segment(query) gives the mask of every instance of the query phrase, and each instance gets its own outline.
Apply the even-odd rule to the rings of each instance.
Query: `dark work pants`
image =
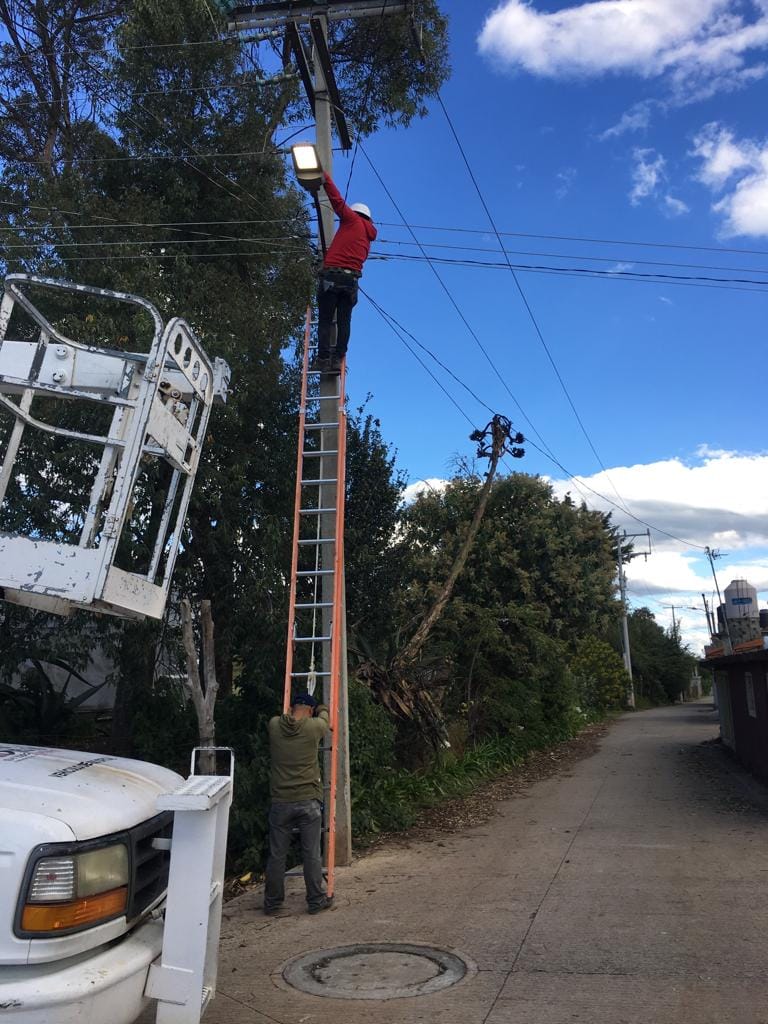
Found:
[[[317,800],[298,802],[284,802],[274,801],[271,805],[269,817],[269,856],[266,871],[264,909],[271,909],[283,903],[285,895],[284,881],[287,854],[290,846],[293,828],[299,828],[307,902],[310,907],[322,905],[324,898],[322,862],[321,856],[322,804]]]
[[[331,339],[334,313],[336,317],[337,330],[336,345],[334,354],[336,358],[341,359],[346,355],[350,336],[352,310],[358,300],[358,279],[351,275],[329,271],[321,271],[318,287],[318,358],[327,360],[331,355]]]

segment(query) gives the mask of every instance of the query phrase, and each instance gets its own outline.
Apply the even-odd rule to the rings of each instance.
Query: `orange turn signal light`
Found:
[[[47,904],[26,904],[22,914],[21,928],[27,932],[54,933],[84,926],[117,916],[126,910],[128,894],[127,887],[123,886],[103,893],[78,899],[67,903]]]

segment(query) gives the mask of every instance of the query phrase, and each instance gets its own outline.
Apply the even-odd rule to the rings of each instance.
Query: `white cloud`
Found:
[[[660,184],[666,177],[665,169],[666,162],[663,156],[652,149],[636,148],[633,153],[634,165],[632,172],[632,179],[633,185],[629,195],[632,205],[638,205],[642,199],[655,195]]]
[[[648,605],[663,625],[671,625],[671,612],[659,603],[701,607],[701,592],[710,595],[713,589],[712,575],[702,547],[708,545],[725,553],[716,565],[721,589],[734,578],[747,578],[764,596],[768,588],[768,453],[753,454],[725,451],[701,445],[691,463],[676,458],[653,463],[610,468],[607,473],[576,479],[581,488],[566,480],[552,481],[557,497],[569,492],[575,500],[585,500],[589,507],[612,513],[614,524],[630,533],[642,532],[645,527],[605,499],[617,500],[613,484],[632,513],[655,528],[651,530],[653,552],[646,562],[639,558],[633,559],[626,568],[633,605]],[[677,614],[684,619],[683,637],[698,650],[707,639],[703,614],[681,608]],[[689,546],[672,539],[666,532],[684,540]],[[588,487],[606,497],[599,498]]]
[[[768,139],[761,143],[748,139],[738,141],[731,130],[717,123],[713,123],[704,127],[694,140],[693,155],[701,161],[698,179],[715,193],[725,192],[712,208],[723,216],[723,234],[727,236],[768,236]]]
[[[689,206],[683,201],[668,194],[663,198],[663,210],[671,217],[676,217],[684,214],[690,212]]]
[[[631,175],[632,185],[629,195],[631,205],[636,206],[646,199],[655,199],[662,213],[669,217],[677,217],[689,212],[689,207],[684,201],[664,191],[662,187],[667,181],[666,159],[654,149],[636,147],[632,154],[633,163]]]
[[[629,262],[619,262],[608,268],[607,272],[616,274],[621,273],[628,273],[634,269],[635,263]]]
[[[440,492],[444,490],[448,484],[448,481],[442,478],[426,478],[410,484],[405,488],[402,497],[403,504],[409,504],[415,500],[423,493],[429,491],[436,491]]]
[[[613,72],[631,73],[647,78],[666,76],[678,102],[749,83],[766,74],[765,65],[748,65],[752,52],[768,46],[768,11],[763,0],[587,0],[554,12],[540,12],[529,0],[504,0],[486,19],[478,40],[480,51],[512,69],[520,68],[544,77],[595,76]]]
[[[556,177],[558,184],[555,193],[556,197],[560,200],[564,199],[570,192],[577,175],[577,170],[573,167],[567,167],[557,173]]]
[[[638,522],[613,506],[607,497],[617,503],[614,486],[635,516],[694,545],[728,546],[732,551],[758,545],[768,547],[768,453],[752,454],[713,450],[701,447],[691,465],[678,458],[627,467],[616,467],[591,477],[575,478],[587,485],[581,489],[589,506],[612,512],[614,520],[622,527],[635,529]],[[678,551],[681,545],[658,530],[653,536],[655,547]],[[553,485],[558,496],[570,491],[576,499],[579,495],[577,488],[568,481],[555,481]],[[606,497],[597,497],[589,488]]]
[[[637,103],[623,113],[618,122],[598,135],[599,140],[605,141],[611,138],[619,137],[630,132],[640,131],[649,128],[654,101],[646,100]]]

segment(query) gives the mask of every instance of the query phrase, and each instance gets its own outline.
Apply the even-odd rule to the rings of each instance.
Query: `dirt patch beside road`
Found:
[[[415,825],[403,832],[383,833],[355,851],[359,857],[386,846],[409,846],[412,842],[437,841],[441,836],[486,823],[498,814],[498,804],[529,788],[536,783],[564,771],[578,762],[596,753],[602,739],[610,729],[611,719],[587,727],[577,736],[552,748],[532,752],[521,766],[490,781],[482,783],[464,798],[450,798],[433,807],[424,810]]]

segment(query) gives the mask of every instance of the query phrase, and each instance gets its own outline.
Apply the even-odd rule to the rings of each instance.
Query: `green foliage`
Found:
[[[32,657],[30,668],[22,672],[18,684],[0,683],[0,733],[5,741],[33,744],[37,743],[60,744],[76,734],[75,712],[105,685],[106,681],[96,685],[91,683],[71,666],[57,659],[47,663],[66,670],[68,674],[62,686],[56,686],[41,660]],[[74,678],[87,686],[78,696],[69,696],[68,688]]]
[[[580,639],[576,646],[575,654],[571,661],[571,670],[574,676],[580,703],[583,708],[602,712],[621,706],[625,703],[630,680],[619,655],[608,643],[593,636],[587,636]]]
[[[153,684],[150,690],[133,707],[132,753],[137,757],[150,762],[163,764],[184,775],[189,774],[190,752],[198,743],[196,718],[190,702],[186,701],[180,681],[161,676]]]
[[[674,632],[667,633],[656,621],[649,609],[641,608],[633,611],[628,618],[630,640],[635,688],[638,695],[646,697],[654,704],[673,703],[687,689],[695,661],[690,652],[681,642],[679,636]]]

